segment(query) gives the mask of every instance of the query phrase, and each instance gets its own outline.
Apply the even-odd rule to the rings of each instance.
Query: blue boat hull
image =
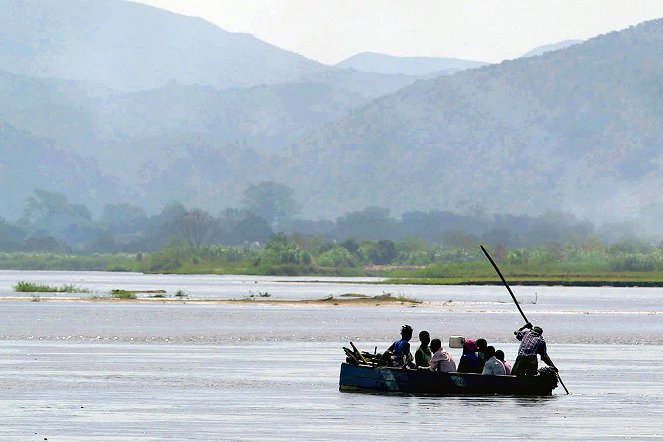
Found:
[[[342,391],[384,392],[428,395],[534,395],[539,396],[552,395],[552,391],[557,385],[556,378],[552,379],[548,376],[530,376],[526,377],[504,376],[494,376],[464,373],[456,373],[432,372],[428,370],[407,370],[399,368],[373,367],[343,363],[341,366],[339,388]]]

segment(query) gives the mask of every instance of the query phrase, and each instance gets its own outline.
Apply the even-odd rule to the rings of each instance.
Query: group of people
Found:
[[[538,357],[554,370],[558,371],[548,356],[542,328],[528,323],[513,333],[521,343],[516,360],[513,366],[506,360],[503,350],[496,350],[494,346],[489,346],[485,339],[465,339],[463,345],[463,353],[457,366],[451,354],[443,348],[440,339],[431,339],[428,331],[421,331],[419,335],[420,344],[413,357],[411,352],[410,343],[413,333],[413,328],[405,324],[401,329],[401,339],[393,343],[385,354],[389,356],[387,362],[390,366],[414,369],[429,369],[433,371],[446,372],[473,373],[488,375],[506,375],[527,376],[536,375],[538,367]]]

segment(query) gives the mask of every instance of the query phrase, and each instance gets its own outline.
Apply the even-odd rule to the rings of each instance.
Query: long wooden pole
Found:
[[[529,323],[529,322],[510,287],[503,276],[496,264],[486,250],[483,245],[479,245],[484,254],[490,262],[495,270],[499,276],[502,282],[508,291],[525,322],[525,323]]]
[[[496,264],[483,245],[480,245],[481,250],[492,265],[495,270],[499,276],[502,282],[508,291],[512,298],[515,304],[523,318],[526,323],[529,323],[529,321],[524,313],[517,300],[513,292],[503,276],[501,272]],[[562,380],[558,372],[557,377],[565,391],[567,395],[570,394],[567,388]]]

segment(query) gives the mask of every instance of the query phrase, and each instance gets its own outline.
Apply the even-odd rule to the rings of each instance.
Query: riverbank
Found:
[[[492,266],[484,260],[432,264],[428,266],[394,265],[382,266],[368,265],[361,267],[322,267],[312,264],[305,266],[277,266],[265,267],[255,266],[249,261],[226,262],[204,259],[180,260],[178,266],[173,263],[154,269],[154,256],[125,254],[64,255],[15,253],[11,254],[0,254],[0,270],[79,271],[133,272],[148,275],[220,275],[325,277],[386,278],[385,284],[410,285],[502,285]],[[542,263],[527,263],[499,262],[500,268],[508,282],[515,286],[638,287],[663,287],[663,270],[656,267],[646,270],[622,270],[606,257],[602,259],[581,259]]]
[[[251,304],[255,305],[312,306],[350,306],[357,307],[380,306],[403,306],[432,305],[432,302],[425,302],[418,299],[387,294],[375,296],[369,296],[353,294],[346,294],[338,296],[330,296],[319,299],[272,299],[261,297],[246,296],[233,299],[197,299],[154,297],[145,297],[137,298],[105,296],[78,297],[34,296],[30,298],[5,296],[0,298],[0,302],[26,302],[85,303],[169,304],[226,305]],[[448,305],[448,302],[436,304]]]
[[[559,275],[551,275],[543,277],[528,277],[526,278],[505,276],[510,286],[556,286],[579,287],[663,287],[663,278],[657,277],[643,277],[639,275],[613,277],[599,276],[571,277]],[[483,285],[492,286],[500,286],[504,284],[497,277],[493,278],[478,277],[478,278],[469,277],[467,278],[387,278],[382,284],[413,285],[458,285],[479,286]]]

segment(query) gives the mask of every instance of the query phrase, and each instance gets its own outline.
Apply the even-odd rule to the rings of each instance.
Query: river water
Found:
[[[339,393],[338,387],[339,366],[349,339],[364,350],[383,349],[396,338],[401,324],[408,323],[446,341],[450,335],[483,336],[513,359],[517,348],[511,332],[523,323],[504,288],[497,287],[445,287],[360,284],[358,280],[315,282],[301,278],[144,275],[125,273],[33,272],[0,272],[0,347],[0,440],[40,441],[113,440],[351,440],[391,440],[427,437],[448,437],[454,440],[516,438],[557,440],[598,439],[663,439],[663,289],[513,287],[530,321],[543,325],[550,351],[571,394],[566,396],[560,386],[551,398],[481,397],[424,397]],[[269,299],[314,299],[346,293],[372,295],[387,292],[432,301],[412,307],[408,304],[349,306],[264,303],[193,303],[69,302],[13,293],[12,285],[21,280],[54,284],[72,283],[94,290],[87,294],[61,294],[56,298],[106,296],[111,289],[164,289],[169,296],[182,289],[192,299],[239,299],[261,291],[271,293]]]

